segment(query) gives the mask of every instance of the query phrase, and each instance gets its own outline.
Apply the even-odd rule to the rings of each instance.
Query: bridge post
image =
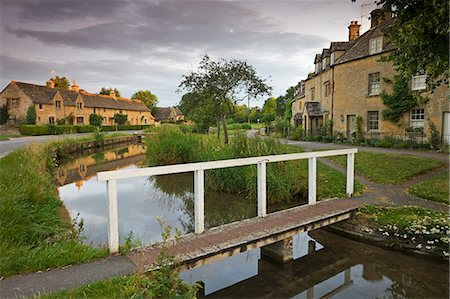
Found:
[[[107,187],[108,207],[108,223],[109,221],[108,230],[108,245],[110,253],[117,253],[119,250],[119,242],[118,219],[117,196],[117,180],[107,180],[106,183]]]
[[[204,169],[194,171],[194,205],[195,233],[199,234],[204,232]]]
[[[351,197],[354,191],[354,157],[355,157],[354,153],[350,153],[348,154],[347,155],[347,174],[346,179],[347,177],[346,186],[346,192],[348,197]]]
[[[312,158],[308,158],[308,204],[316,204],[316,157],[310,157]]]
[[[266,191],[266,164],[268,163],[261,161],[263,162],[258,162],[257,167],[257,200],[258,202],[257,207],[258,213],[258,217],[263,217],[267,214]]]

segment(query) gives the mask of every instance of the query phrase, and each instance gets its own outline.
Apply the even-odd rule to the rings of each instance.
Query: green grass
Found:
[[[0,141],[5,141],[10,139],[8,137],[4,135],[0,135]]]
[[[78,263],[107,255],[107,251],[103,249],[96,249],[80,244],[77,231],[73,228],[71,220],[58,196],[57,188],[54,184],[50,171],[55,164],[48,145],[42,145],[34,144],[30,146],[13,152],[0,160],[0,276],[5,276],[33,271],[42,270]]]
[[[385,154],[359,151],[355,156],[355,170],[356,174],[363,176],[376,183],[385,184],[400,184],[416,176],[445,165],[445,162],[426,158],[420,158],[403,155]],[[338,156],[334,157],[329,157],[330,160],[342,166],[346,166],[346,156]]]
[[[413,195],[426,199],[438,202],[449,204],[449,173],[447,172],[437,176],[436,176],[428,180],[415,185],[409,188],[408,192]]]

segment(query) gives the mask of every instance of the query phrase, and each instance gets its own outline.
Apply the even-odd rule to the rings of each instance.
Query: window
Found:
[[[369,44],[369,54],[373,54],[380,53],[382,50],[382,36],[381,36],[379,37],[378,37],[370,39]]]
[[[83,108],[83,104],[81,102],[77,102],[77,109],[82,109]]]
[[[325,70],[326,66],[326,58],[323,58],[322,61],[322,70]]]
[[[106,123],[107,120],[106,117],[103,117],[102,119],[102,123]]]
[[[41,119],[39,115],[37,118],[37,123],[40,123],[41,121]]]
[[[43,104],[39,104],[39,110],[43,110]]]
[[[318,73],[320,69],[319,63],[316,63],[315,66],[315,73]]]
[[[330,56],[330,66],[334,64],[335,58],[335,52],[332,52]]]
[[[122,110],[119,110],[119,113],[122,114]]]
[[[84,122],[84,118],[82,117],[77,117],[77,124],[83,124]]]
[[[55,102],[55,107],[57,108],[61,108],[61,102],[62,101],[58,100],[56,101]]]
[[[106,108],[104,108],[103,111],[106,112]]]
[[[368,130],[378,130],[379,128],[379,112],[377,111],[368,111]]]
[[[423,128],[424,124],[424,109],[412,109],[411,112],[411,118],[410,123],[411,127],[416,128]]]
[[[324,85],[325,89],[325,97],[327,97],[331,95],[331,86],[330,82],[326,82],[324,83],[325,87]]]
[[[18,98],[8,98],[7,101],[7,106],[11,108],[16,108],[20,106],[20,99]]]
[[[369,95],[378,95],[380,92],[380,72],[376,73],[369,74],[368,79],[368,91]]]
[[[146,125],[147,123],[147,119],[145,117],[144,122]]]
[[[96,108],[93,108],[93,113],[96,114]]]
[[[413,76],[412,79],[411,90],[421,90],[426,89],[426,75],[415,75],[417,76]]]
[[[311,100],[314,100],[315,98],[315,89],[313,86],[310,90],[311,94]]]
[[[54,124],[55,122],[55,117],[51,116],[49,118],[49,124]]]

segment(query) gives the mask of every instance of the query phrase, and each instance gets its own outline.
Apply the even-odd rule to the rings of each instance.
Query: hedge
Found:
[[[19,132],[23,135],[29,135],[33,136],[44,135],[58,135],[62,134],[83,133],[88,133],[94,131],[95,126],[87,125],[73,126],[75,125],[55,125],[23,125],[19,126]],[[123,126],[118,126],[117,128],[119,131],[130,130],[140,130],[151,126],[149,125],[125,125]],[[116,126],[102,126],[102,131],[114,131],[116,130]]]

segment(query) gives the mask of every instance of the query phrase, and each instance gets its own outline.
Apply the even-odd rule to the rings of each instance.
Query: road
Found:
[[[79,133],[75,134],[54,135],[34,136],[28,136],[24,137],[12,138],[9,140],[4,141],[0,141],[0,158],[5,156],[12,151],[27,145],[31,143],[42,143],[53,140],[62,140],[68,138],[76,138],[88,136],[92,135],[92,133]],[[120,133],[129,134],[142,133],[142,130],[135,131],[120,131]],[[106,134],[117,133],[113,131],[114,132],[105,132]]]

